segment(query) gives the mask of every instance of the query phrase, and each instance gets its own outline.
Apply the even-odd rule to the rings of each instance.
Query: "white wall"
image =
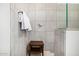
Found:
[[[10,55],[10,6],[11,5],[2,3],[1,5],[0,3],[0,55]]]
[[[79,56],[79,31],[66,31],[66,56]]]

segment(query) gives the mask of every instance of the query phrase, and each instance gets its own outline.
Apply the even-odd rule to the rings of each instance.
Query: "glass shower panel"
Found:
[[[68,4],[68,28],[73,29],[79,28],[79,4]]]

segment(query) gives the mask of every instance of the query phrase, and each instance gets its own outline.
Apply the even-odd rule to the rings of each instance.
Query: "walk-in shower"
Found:
[[[74,4],[62,3],[15,3],[13,4],[14,3],[10,4],[11,16],[11,55],[19,55],[23,56],[21,55],[25,56],[27,52],[26,53],[27,47],[27,45],[31,40],[42,41],[44,42],[44,51],[50,51],[50,52],[54,54],[52,55],[59,56],[65,56],[66,54],[66,37],[65,37],[67,27],[68,28],[77,28],[79,27],[78,22],[79,21],[78,18],[78,13],[79,7],[78,9],[78,4]],[[28,16],[30,20],[32,28],[32,31],[28,32],[29,31],[21,31],[18,23],[17,12],[19,10],[24,10]]]

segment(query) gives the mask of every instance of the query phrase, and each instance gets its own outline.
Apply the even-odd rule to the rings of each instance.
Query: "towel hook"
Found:
[[[23,15],[23,11],[19,11],[18,13],[22,13]]]

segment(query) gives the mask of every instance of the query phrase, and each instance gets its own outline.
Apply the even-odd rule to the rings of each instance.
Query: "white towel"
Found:
[[[22,13],[18,13],[19,18],[19,22],[21,22],[21,28],[22,30],[26,30],[31,31],[32,30],[29,18],[23,10],[23,15]]]

